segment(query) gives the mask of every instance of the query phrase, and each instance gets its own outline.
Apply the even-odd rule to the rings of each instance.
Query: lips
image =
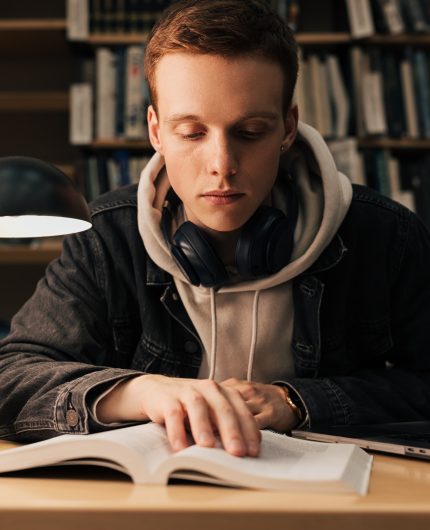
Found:
[[[222,191],[218,190],[214,190],[201,194],[203,198],[210,203],[216,205],[221,205],[230,204],[237,201],[241,199],[245,194],[237,191],[231,190],[226,190]]]

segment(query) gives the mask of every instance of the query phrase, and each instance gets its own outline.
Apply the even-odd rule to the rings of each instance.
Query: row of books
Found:
[[[419,138],[430,138],[430,53],[426,50],[406,47],[397,52],[393,49],[369,48],[365,50],[355,45],[350,51],[353,106],[355,110],[356,124],[356,132],[358,136],[369,135],[387,135],[394,138],[405,137],[414,139]]]
[[[163,10],[170,4],[172,0],[67,0],[67,32],[69,40],[84,40],[92,34],[117,33],[147,34],[160,17]]]
[[[360,38],[371,36],[376,32],[380,33],[399,34],[408,32],[417,33],[430,32],[430,0],[325,0],[320,8],[314,0],[266,0],[284,17],[294,31],[311,31],[315,29],[322,31],[350,31],[353,37]],[[139,33],[146,35],[159,18],[162,12],[173,0],[67,0],[68,37],[72,40],[80,40],[88,38],[91,34],[110,33]],[[313,20],[316,16],[318,23]]]
[[[67,0],[67,23],[68,39],[73,40],[83,40],[94,34],[129,33],[147,35],[153,26],[159,19],[163,10],[175,0]],[[266,0],[271,3],[282,17],[287,20],[291,28],[296,31],[298,27],[300,4],[300,0]]]
[[[359,137],[370,136],[387,136],[393,138],[430,139],[430,51],[407,46],[399,49],[386,49],[378,47],[368,47],[352,46],[349,52],[349,60],[341,62],[338,55],[327,53],[310,53],[305,57],[301,57],[299,73],[295,96],[301,120],[315,127],[325,138],[332,139],[346,137],[351,134]]]
[[[349,134],[350,126],[350,115],[351,109],[350,100],[338,56],[333,54],[311,54],[306,57],[301,56],[299,72],[295,95],[295,100],[298,105],[300,119],[316,128],[322,135],[328,138],[343,138]]]
[[[104,153],[96,156],[91,156],[83,160],[79,172],[82,176],[82,186],[84,194],[88,202],[92,201],[100,195],[108,191],[127,185],[139,182],[140,174],[142,170],[149,160],[149,156],[131,156],[129,152],[125,150],[115,150],[108,155]]]
[[[120,46],[113,49],[101,46],[96,49],[94,61],[90,60],[86,63],[84,82],[72,84],[70,91],[70,142],[75,145],[83,145],[88,144],[94,140],[106,140],[123,139],[138,140],[147,139],[146,112],[149,101],[149,93],[143,70],[143,58],[144,50],[143,46],[131,45],[133,46]]]
[[[402,204],[419,215],[426,225],[430,229],[430,165],[430,153],[424,153],[420,155],[396,157],[389,150],[381,149],[358,150],[356,138],[346,138],[328,142],[329,147],[339,171],[348,176],[352,182],[370,187]]]
[[[353,37],[360,38],[372,36],[375,32],[396,35],[404,33],[430,33],[430,0],[346,0],[347,11],[350,25],[350,30]]]

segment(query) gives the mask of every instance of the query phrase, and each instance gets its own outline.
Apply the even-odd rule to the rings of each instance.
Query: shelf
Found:
[[[401,139],[379,138],[359,138],[358,141],[358,145],[360,148],[373,149],[384,149],[407,150],[421,150],[430,149],[430,139]]]
[[[54,91],[24,92],[17,91],[15,92],[0,92],[0,111],[14,111],[12,112],[29,111],[65,111],[65,112],[69,110],[69,95],[68,91]]]
[[[318,45],[341,44],[346,44],[351,43],[352,39],[350,34],[345,32],[335,32],[331,33],[297,33],[295,36],[297,42],[301,45]]]
[[[61,243],[56,242],[51,244],[44,243],[39,247],[30,247],[27,245],[0,245],[0,265],[10,264],[25,265],[43,265],[48,263],[59,256],[61,252]]]
[[[0,31],[30,31],[34,30],[39,31],[66,30],[67,26],[67,23],[65,19],[12,19],[8,20],[2,19],[4,20],[0,20]]]
[[[84,42],[94,46],[98,45],[119,44],[117,45],[125,44],[123,45],[144,44],[148,37],[148,33],[144,33],[134,34],[121,33],[115,34],[116,33],[108,34],[94,34],[89,36]]]
[[[367,38],[363,40],[364,43],[368,44],[389,45],[387,46],[396,45],[430,45],[430,34],[412,34],[390,35],[383,35],[379,34]]]

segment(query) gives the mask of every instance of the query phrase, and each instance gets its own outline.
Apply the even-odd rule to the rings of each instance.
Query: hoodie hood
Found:
[[[172,258],[161,228],[161,210],[169,185],[163,158],[158,154],[154,155],[141,174],[138,190],[138,224],[140,233],[149,255],[156,264],[173,276],[179,294],[202,342],[205,357],[200,376],[214,378],[221,380],[228,377],[234,377],[258,380],[264,382],[292,375],[292,365],[291,342],[294,312],[290,280],[306,270],[314,263],[333,238],[345,216],[352,198],[352,187],[348,178],[337,170],[334,160],[325,142],[319,133],[309,125],[299,122],[298,135],[293,145],[281,158],[281,174],[289,174],[295,181],[299,197],[299,215],[294,234],[294,249],[289,263],[278,272],[264,278],[233,283],[217,290],[192,286]],[[274,187],[271,204],[285,212],[285,198]],[[215,356],[222,346],[223,361],[216,365]],[[274,351],[278,357],[267,362],[267,351]],[[172,229],[172,233],[183,220],[179,213]],[[255,356],[261,359],[256,371],[254,364]],[[274,317],[273,307],[278,315]],[[247,356],[242,353],[249,350]]]

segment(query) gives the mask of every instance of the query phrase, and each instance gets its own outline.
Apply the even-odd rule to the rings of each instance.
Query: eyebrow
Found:
[[[265,111],[260,111],[258,112],[251,112],[243,115],[238,118],[237,122],[243,121],[248,119],[257,118],[262,118],[272,120],[276,120],[279,116],[279,114],[275,112]],[[165,119],[165,122],[170,123],[176,123],[184,121],[203,121],[201,117],[193,114],[173,114]]]

